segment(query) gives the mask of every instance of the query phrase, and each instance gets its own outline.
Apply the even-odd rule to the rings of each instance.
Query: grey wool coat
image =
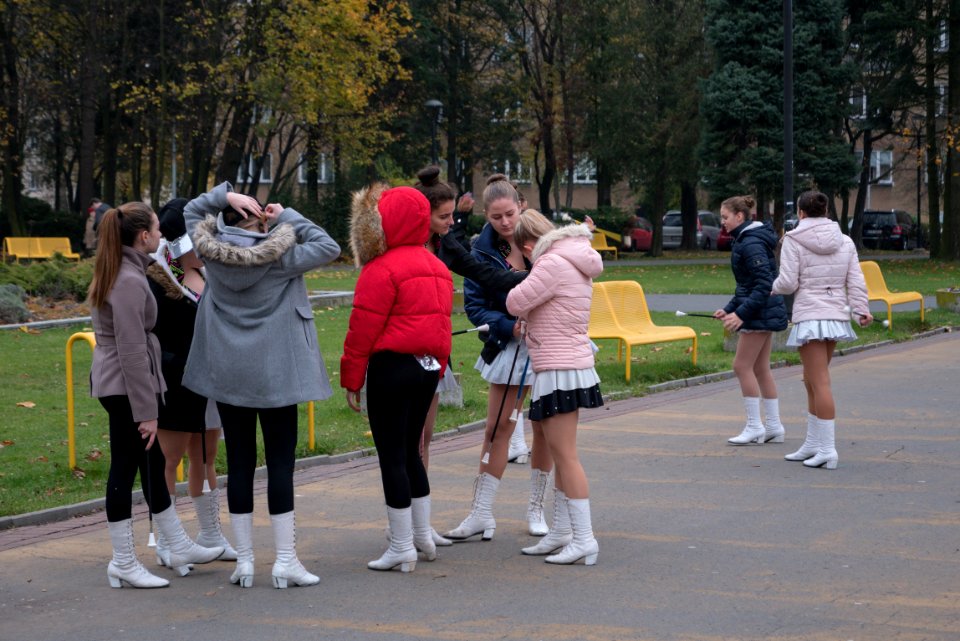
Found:
[[[227,193],[233,189],[229,183],[224,183],[189,202],[184,211],[187,229],[197,253],[205,261],[207,281],[198,309],[195,332],[182,383],[197,394],[239,407],[276,408],[331,397],[332,389],[318,345],[311,307],[302,274],[337,259],[341,248],[324,230],[289,207],[282,212],[266,234],[226,226],[219,212],[228,206]],[[219,235],[225,229],[236,235],[247,235],[255,244],[243,247],[222,240]]]

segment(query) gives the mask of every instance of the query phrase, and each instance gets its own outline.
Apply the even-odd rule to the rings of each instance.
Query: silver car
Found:
[[[703,249],[715,249],[717,244],[717,238],[720,232],[720,222],[718,216],[712,212],[703,210],[698,212],[698,224],[696,240],[697,246]],[[662,248],[667,249],[674,249],[680,247],[682,236],[682,229],[681,212],[677,210],[670,210],[663,217],[663,239]]]

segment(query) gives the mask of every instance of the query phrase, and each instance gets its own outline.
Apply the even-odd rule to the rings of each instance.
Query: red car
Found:
[[[716,249],[723,251],[730,250],[732,245],[732,237],[721,224],[719,233],[716,240]]]
[[[632,251],[649,251],[652,245],[652,225],[646,218],[638,217],[636,222],[636,226],[631,232],[630,236],[632,240]]]

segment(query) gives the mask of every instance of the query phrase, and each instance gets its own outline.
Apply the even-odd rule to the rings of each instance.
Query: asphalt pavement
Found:
[[[233,563],[212,563],[183,578],[157,568],[172,584],[162,590],[109,589],[105,574],[111,549],[102,512],[64,522],[0,531],[0,640],[210,640],[253,641],[294,639],[491,641],[495,639],[713,641],[727,640],[826,641],[956,641],[960,636],[960,443],[958,439],[960,335],[948,333],[836,357],[831,370],[837,405],[838,470],[809,469],[782,459],[802,442],[805,399],[799,367],[775,369],[788,436],[785,444],[733,447],[724,442],[742,428],[742,404],[734,379],[615,402],[581,414],[580,453],[591,484],[591,501],[600,552],[597,566],[552,566],[518,551],[533,540],[525,532],[524,514],[529,482],[529,467],[509,464],[494,507],[498,525],[493,541],[460,543],[440,550],[437,562],[420,562],[412,574],[373,572],[365,564],[383,552],[385,519],[378,471],[373,456],[297,472],[298,553],[307,568],[322,577],[319,586],[276,590],[269,579],[274,553],[263,486],[258,485],[255,525],[256,577],[252,590],[229,584]],[[480,449],[480,433],[475,431],[436,441],[431,459],[435,527],[441,531],[456,526],[468,510]],[[140,506],[134,525],[142,562],[155,568],[146,544],[148,523]],[[189,533],[198,528],[188,500],[177,503]]]

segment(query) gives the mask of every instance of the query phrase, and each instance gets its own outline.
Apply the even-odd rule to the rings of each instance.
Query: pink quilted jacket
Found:
[[[866,286],[855,246],[850,238],[842,233],[837,223],[827,218],[803,218],[795,229],[785,235],[781,252],[779,276],[773,284],[773,292],[780,294],[795,294],[792,315],[793,323],[808,320],[851,320],[851,311],[864,316],[869,310]]]
[[[594,366],[593,350],[587,334],[592,296],[592,279],[603,271],[601,256],[591,248],[592,233],[583,225],[572,225],[552,231],[540,238],[532,254],[533,266],[527,278],[508,293],[506,304],[510,313],[527,321],[526,342],[534,371],[574,369],[586,369]]]

